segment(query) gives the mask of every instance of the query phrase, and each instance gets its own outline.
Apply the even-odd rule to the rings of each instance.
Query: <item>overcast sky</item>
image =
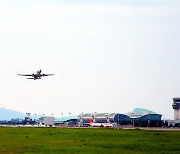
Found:
[[[161,114],[166,118],[173,119],[172,98],[180,96],[180,7],[180,0],[174,0],[89,0],[84,1],[80,0],[7,0],[0,0],[0,69],[1,73],[0,82],[0,107],[11,109],[25,113],[27,112],[50,115],[52,112],[55,116],[67,115],[68,113],[77,114],[91,112],[113,112],[126,113],[132,111],[134,108],[139,107],[151,110]],[[49,77],[45,77],[41,80],[28,80],[17,75],[19,73],[32,73],[41,68],[44,73],[53,73],[56,75]]]

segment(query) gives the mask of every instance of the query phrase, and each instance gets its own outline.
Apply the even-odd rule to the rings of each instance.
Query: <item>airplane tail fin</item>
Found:
[[[40,74],[42,70],[41,69],[37,71],[36,74]]]
[[[92,119],[88,118],[88,121],[91,125],[93,123]]]

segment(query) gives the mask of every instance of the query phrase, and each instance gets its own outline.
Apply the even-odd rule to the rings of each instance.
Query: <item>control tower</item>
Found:
[[[172,106],[174,110],[174,120],[180,120],[180,98],[173,98],[173,102]]]

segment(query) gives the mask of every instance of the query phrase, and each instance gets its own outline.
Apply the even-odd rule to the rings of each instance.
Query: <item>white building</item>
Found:
[[[54,122],[55,118],[53,117],[42,117],[40,118],[39,119],[39,124],[41,125],[50,126],[54,125]]]

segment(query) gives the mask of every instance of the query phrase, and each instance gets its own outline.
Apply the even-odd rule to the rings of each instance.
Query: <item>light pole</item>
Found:
[[[71,125],[71,113],[69,113],[68,125]]]
[[[37,121],[36,118],[36,113],[35,115],[35,125]]]
[[[81,122],[83,122],[83,111],[81,114]]]
[[[118,115],[118,127],[119,125],[119,113]]]
[[[134,126],[134,116],[133,118],[133,128]]]
[[[62,115],[62,122],[63,120],[63,113],[61,113]]]
[[[150,126],[151,114],[152,113],[149,113],[148,126],[149,128]]]
[[[132,118],[132,127],[134,127],[134,122],[135,114],[133,112],[131,116]]]
[[[96,122],[96,117],[97,113],[96,111],[93,117],[93,122]]]
[[[106,122],[109,123],[109,121],[108,114],[105,114],[106,118]]]

